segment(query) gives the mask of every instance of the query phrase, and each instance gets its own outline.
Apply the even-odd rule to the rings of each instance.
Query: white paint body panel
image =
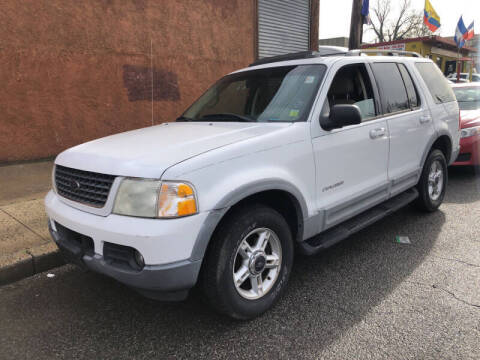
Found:
[[[379,138],[371,139],[369,133],[380,128],[387,129],[386,120],[379,119],[361,124],[333,130],[329,133],[312,139],[317,172],[317,205],[319,209],[329,210],[349,201],[359,195],[387,185],[388,145],[388,133]],[[344,212],[351,213],[351,207],[336,211],[331,211],[325,220],[325,227],[330,227],[338,223]],[[362,207],[353,212],[357,213],[387,198],[387,193],[386,189],[368,200],[362,202]]]
[[[299,191],[307,205],[307,216],[315,215],[315,177],[314,164],[309,133],[308,122],[289,124],[280,130],[248,141],[248,144],[240,142],[216,151],[208,152],[183,162],[167,170],[162,179],[189,181],[195,185],[201,211],[215,209],[220,201],[228,194],[243,186],[257,182],[265,179],[278,180],[289,183]]]
[[[160,178],[165,169],[182,161],[207,151],[261,135],[282,127],[289,124],[273,124],[239,123],[232,122],[224,123],[213,123],[203,122],[191,123],[182,122],[178,123],[166,123],[151,127],[126,132],[91,141],[71,148],[61,153],[56,160],[56,164],[83,170],[115,175],[150,178]]]
[[[92,238],[94,242],[95,253],[103,255],[103,245],[105,241],[132,247],[139,251],[143,256],[147,265],[153,265],[166,264],[183,260],[190,257],[198,233],[209,212],[204,212],[196,215],[177,219],[152,219],[140,218],[111,214],[106,217],[100,216],[76,209],[64,203],[54,192],[50,191],[47,195],[45,201],[47,215],[62,225],[72,230]]]

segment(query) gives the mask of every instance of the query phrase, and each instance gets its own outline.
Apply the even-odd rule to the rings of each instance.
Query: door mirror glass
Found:
[[[334,105],[331,109],[328,117],[322,116],[320,119],[320,123],[323,129],[329,131],[333,129],[340,128],[350,125],[360,124],[362,120],[361,113],[359,109],[356,105]]]

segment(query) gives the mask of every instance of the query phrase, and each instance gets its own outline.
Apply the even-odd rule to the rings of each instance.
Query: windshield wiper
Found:
[[[255,122],[256,120],[252,118],[245,116],[237,114],[229,113],[219,113],[215,114],[209,114],[204,116],[197,120],[202,121],[223,121],[234,120],[244,122]]]
[[[182,115],[183,116],[178,117],[176,120],[176,122],[184,122],[192,121],[196,120],[188,117],[186,117]]]

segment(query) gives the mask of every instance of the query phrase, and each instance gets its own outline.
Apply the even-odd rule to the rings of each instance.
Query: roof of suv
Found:
[[[383,61],[410,62],[431,62],[430,59],[422,57],[416,53],[408,52],[377,51],[359,50],[349,51],[345,48],[335,47],[328,47],[336,50],[329,53],[316,52],[310,51],[283,55],[261,59],[256,61],[245,68],[232,72],[234,73],[265,68],[284,66],[315,64],[324,64],[328,66],[341,59],[343,59],[353,63],[358,62],[359,58],[363,60],[367,59],[371,61]],[[369,53],[385,53],[389,56],[381,55],[365,55]],[[402,56],[397,56],[392,54],[405,54]],[[414,55],[412,56],[404,56],[406,55]]]

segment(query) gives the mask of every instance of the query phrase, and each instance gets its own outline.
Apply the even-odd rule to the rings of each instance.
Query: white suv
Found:
[[[448,83],[432,61],[418,57],[396,56],[361,56],[358,51],[326,56],[310,52],[262,60],[221,79],[200,97],[177,121],[106,137],[68,149],[56,157],[52,188],[45,200],[51,234],[68,261],[114,278],[147,296],[159,299],[176,300],[186,298],[189,289],[198,283],[215,309],[232,317],[243,319],[255,317],[271,307],[285,289],[292,268],[294,251],[313,255],[412,201],[426,211],[435,211],[442,202],[447,184],[447,165],[454,161],[459,151],[459,109]]]

